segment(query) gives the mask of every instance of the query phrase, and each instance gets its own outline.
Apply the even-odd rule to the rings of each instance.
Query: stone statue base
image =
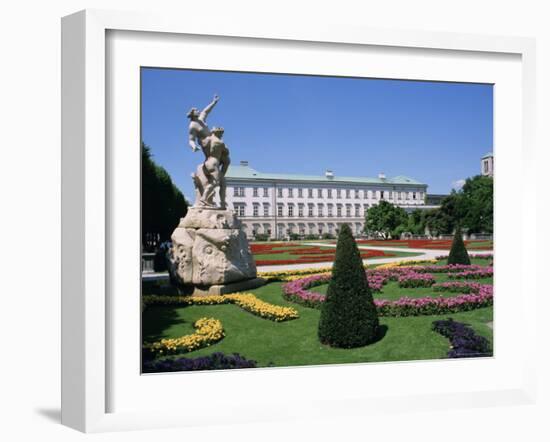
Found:
[[[189,289],[191,287],[196,294],[219,294],[255,288],[259,286],[263,280],[256,278],[256,267],[240,222],[232,210],[206,207],[191,207],[172,235],[172,247],[169,253],[169,269],[171,280],[179,286]]]
[[[265,284],[265,280],[261,278],[254,278],[252,279],[244,280],[237,282],[227,284],[219,285],[214,285],[207,287],[194,286],[190,294],[193,296],[202,296],[219,295],[228,294],[250,290],[260,287]]]

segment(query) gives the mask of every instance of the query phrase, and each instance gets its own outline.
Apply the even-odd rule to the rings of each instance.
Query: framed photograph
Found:
[[[537,292],[524,264],[535,246],[526,239],[533,230],[536,190],[518,184],[518,167],[534,157],[534,43],[531,39],[347,28],[342,26],[273,27],[250,23],[210,22],[184,25],[169,17],[102,11],[85,11],[63,18],[62,305],[62,423],[85,432],[260,421],[274,419],[323,417],[328,402],[338,403],[338,415],[530,403],[535,399],[534,320],[528,313]]]

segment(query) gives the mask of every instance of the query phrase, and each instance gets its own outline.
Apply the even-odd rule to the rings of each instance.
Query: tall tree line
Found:
[[[407,215],[405,210],[386,201],[382,201],[377,205],[370,208],[367,212],[364,231],[368,234],[388,238],[398,238],[404,232],[421,235],[428,231],[434,236],[453,233],[459,225],[464,232],[471,233],[482,233],[489,234],[493,233],[493,177],[479,175],[467,179],[463,187],[459,191],[454,190],[442,200],[441,206],[437,209],[425,210],[418,209]]]
[[[178,224],[181,217],[184,217],[187,212],[187,203],[183,195],[178,188],[174,185],[170,176],[164,168],[156,164],[152,158],[150,147],[143,143],[141,147],[142,155],[142,183],[141,187],[142,205],[142,227],[141,232],[143,249],[150,249],[159,244],[170,239],[170,235]]]

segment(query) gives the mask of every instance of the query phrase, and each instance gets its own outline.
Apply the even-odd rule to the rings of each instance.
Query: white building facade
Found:
[[[410,211],[415,209],[430,208],[425,204],[427,185],[405,176],[387,178],[381,173],[378,178],[356,177],[340,177],[327,170],[324,175],[316,176],[263,173],[252,169],[245,160],[237,166],[230,166],[226,175],[228,207],[234,210],[241,221],[248,237],[253,239],[257,234],[267,235],[273,239],[285,239],[294,234],[302,236],[311,235],[320,237],[325,234],[336,235],[342,224],[348,224],[355,236],[362,235],[366,210],[384,200]]]
[[[482,157],[481,160],[481,174],[484,176],[491,176],[491,178],[494,174],[494,157],[493,153],[488,153]]]

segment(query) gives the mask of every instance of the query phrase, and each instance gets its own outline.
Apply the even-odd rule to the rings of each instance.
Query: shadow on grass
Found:
[[[387,325],[383,324],[379,326],[378,329],[377,335],[375,341],[374,341],[370,344],[369,345],[379,342],[385,337],[387,333],[389,328]]]
[[[143,342],[152,342],[157,341],[163,338],[165,330],[176,324],[182,324],[186,322],[181,316],[179,316],[174,306],[149,306],[142,312],[142,338]]]

